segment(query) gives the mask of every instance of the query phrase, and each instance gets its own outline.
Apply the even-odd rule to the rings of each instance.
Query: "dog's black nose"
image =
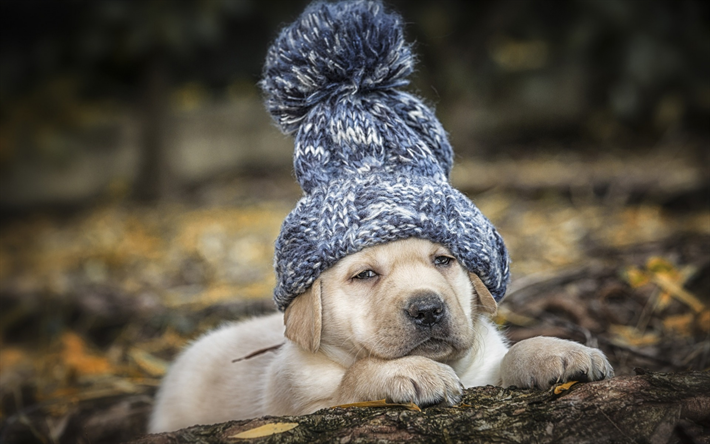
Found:
[[[412,298],[409,302],[405,309],[406,314],[418,325],[430,327],[440,322],[444,315],[445,307],[442,301],[438,296],[431,294],[427,294]]]

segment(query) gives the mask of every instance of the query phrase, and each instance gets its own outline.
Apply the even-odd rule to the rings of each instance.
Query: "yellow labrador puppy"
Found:
[[[344,258],[322,274],[309,291],[298,296],[283,315],[275,314],[225,326],[202,337],[179,356],[162,384],[150,423],[150,432],[169,431],[192,425],[270,415],[300,415],[340,404],[386,398],[394,402],[413,402],[421,406],[442,403],[452,405],[460,401],[463,387],[494,385],[546,388],[558,381],[581,378],[595,380],[613,377],[613,370],[602,352],[570,341],[543,337],[522,341],[509,349],[504,338],[487,317],[496,311],[496,302],[477,276],[468,273],[445,247],[425,240],[411,238],[368,248]]]

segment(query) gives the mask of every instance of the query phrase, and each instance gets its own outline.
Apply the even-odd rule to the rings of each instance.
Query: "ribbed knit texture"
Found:
[[[445,245],[466,268],[479,276],[498,301],[503,297],[509,276],[507,251],[499,234],[468,198],[450,186],[449,175],[453,161],[453,152],[443,128],[431,110],[417,97],[400,89],[407,84],[415,62],[410,45],[404,41],[401,17],[386,11],[380,2],[356,0],[337,3],[314,3],[307,8],[298,20],[284,29],[268,51],[261,87],[265,95],[267,108],[283,132],[295,136],[294,167],[296,177],[304,191],[304,196],[286,219],[276,243],[275,262],[278,283],[273,296],[280,310],[284,310],[295,297],[308,289],[320,274],[345,256],[367,247],[415,236]]]

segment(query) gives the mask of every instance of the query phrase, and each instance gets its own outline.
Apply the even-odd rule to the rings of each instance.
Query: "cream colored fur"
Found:
[[[275,314],[227,325],[200,338],[179,356],[162,383],[149,427],[151,432],[169,431],[192,425],[271,415],[298,415],[341,404],[386,398],[395,402],[413,402],[419,405],[442,403],[453,405],[460,400],[463,387],[494,385],[547,388],[554,382],[582,376],[590,380],[613,377],[613,370],[601,352],[570,341],[542,337],[521,341],[509,350],[505,339],[487,317],[496,311],[495,301],[477,276],[467,273],[454,259],[450,252],[442,246],[421,239],[408,239],[369,248],[346,257],[321,275],[308,292],[297,297],[284,314]],[[422,305],[411,302],[423,299],[440,301],[439,320],[432,324],[414,320]],[[246,358],[259,350],[268,350]]]

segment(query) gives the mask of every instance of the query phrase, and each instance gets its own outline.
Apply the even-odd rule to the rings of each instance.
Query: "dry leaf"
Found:
[[[654,312],[658,312],[662,311],[669,306],[673,299],[671,293],[664,291],[660,291],[656,300],[654,308]]]
[[[415,404],[411,402],[407,403],[387,403],[385,398],[381,400],[360,402],[338,405],[331,408],[342,408],[357,407],[364,408],[371,407],[375,408],[384,407],[401,407],[409,410],[421,412],[421,409]]]
[[[683,288],[683,284],[687,280],[689,271],[676,268],[672,262],[660,257],[655,256],[648,259],[645,270],[641,270],[635,267],[628,267],[625,271],[624,276],[626,280],[633,289],[647,284],[652,283],[659,287],[661,291],[658,296],[657,304],[654,310],[661,310],[667,307],[673,298],[677,299],[692,308],[695,312],[700,313],[705,307],[703,303],[691,293]]]
[[[297,423],[271,423],[258,427],[230,436],[230,438],[237,439],[244,439],[257,438],[282,433],[296,428],[299,424]]]
[[[701,331],[705,332],[706,333],[710,333],[710,310],[706,309],[705,309],[698,315],[697,324]]]
[[[158,377],[163,376],[167,371],[169,364],[168,362],[156,357],[145,351],[133,347],[129,352],[129,356],[134,360],[141,370],[151,376]]]
[[[535,324],[536,320],[533,318],[515,313],[506,307],[499,307],[496,315],[494,319],[495,323],[499,325],[504,325],[505,323],[509,323],[517,326],[526,327]]]
[[[677,277],[681,274],[672,263],[666,259],[657,256],[653,256],[647,260],[646,265],[647,270],[655,274],[666,274]]]
[[[62,358],[65,364],[81,375],[92,375],[108,373],[112,371],[112,367],[106,358],[93,355],[87,351],[86,345],[83,339],[77,335],[71,332],[67,332],[62,335],[61,340],[63,347],[62,354]]]
[[[556,386],[554,389],[554,394],[557,395],[561,394],[564,390],[565,391],[569,390],[572,386],[578,382],[579,381],[567,381],[569,382]]]
[[[661,274],[657,274],[652,277],[652,281],[656,284],[663,290],[687,305],[697,313],[702,312],[705,307],[703,303],[691,293],[684,289],[682,285]]]
[[[698,313],[702,311],[705,307],[703,303],[695,296],[683,288],[683,284],[688,277],[688,270],[683,271],[678,269],[669,261],[660,257],[650,257],[646,264],[646,270],[642,270],[632,266],[627,268],[624,273],[625,279],[632,288],[637,288],[652,282],[661,289],[658,299],[656,309],[661,310],[668,306],[673,297],[689,306]]]
[[[637,288],[645,285],[650,283],[650,279],[648,275],[644,271],[632,266],[625,269],[624,276],[625,280],[627,281],[632,288]]]
[[[695,316],[691,313],[669,316],[662,321],[664,329],[668,330],[680,335],[689,337],[692,336],[694,320]]]
[[[30,359],[26,352],[18,348],[12,347],[8,347],[0,350],[0,373],[4,372],[29,360]]]
[[[657,333],[650,332],[645,334],[634,327],[622,325],[612,325],[609,327],[609,331],[613,336],[611,341],[628,346],[640,347],[652,345],[658,343],[660,339]]]

